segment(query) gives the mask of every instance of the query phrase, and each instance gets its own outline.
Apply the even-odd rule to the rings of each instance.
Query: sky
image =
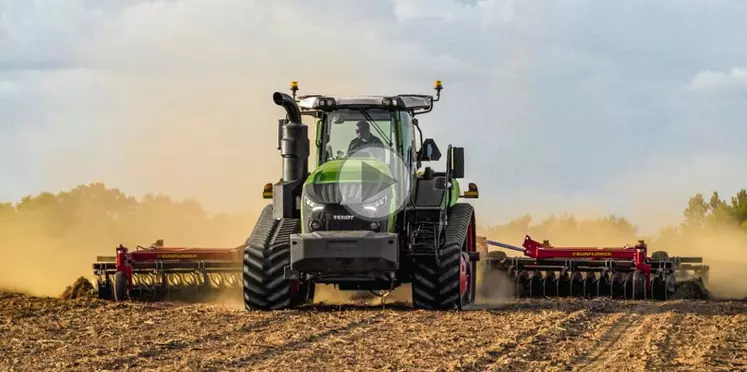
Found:
[[[281,178],[280,155],[276,149],[275,124],[285,113],[270,101],[273,91],[287,91],[289,80],[299,80],[300,94],[364,94],[431,93],[434,79],[444,81],[444,92],[433,112],[420,118],[423,131],[443,149],[449,144],[466,147],[466,182],[477,182],[482,197],[474,203],[480,224],[497,223],[528,213],[538,217],[563,213],[593,216],[611,214],[624,215],[645,230],[680,221],[689,197],[696,193],[730,195],[747,185],[747,46],[747,2],[739,0],[632,1],[393,0],[389,1],[203,0],[121,1],[107,0],[0,0],[0,201],[17,201],[25,195],[68,189],[83,183],[102,182],[131,194],[162,193],[178,198],[196,198],[214,212],[261,208],[260,188]]]

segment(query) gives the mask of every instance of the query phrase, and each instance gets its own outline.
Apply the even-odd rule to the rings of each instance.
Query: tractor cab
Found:
[[[416,116],[431,112],[435,102],[439,101],[443,84],[438,80],[434,83],[435,95],[410,94],[385,95],[338,96],[317,94],[297,96],[298,85],[295,81],[291,83],[292,96],[287,96],[289,105],[294,106],[298,116],[309,116],[314,118],[316,130],[313,143],[316,148],[315,169],[305,174],[301,198],[299,219],[306,220],[313,210],[329,209],[324,206],[340,204],[346,191],[355,188],[339,186],[346,182],[363,187],[365,175],[355,170],[368,166],[374,167],[397,181],[393,194],[386,202],[391,205],[390,215],[394,215],[403,208],[433,209],[440,210],[443,204],[453,202],[460,197],[477,198],[477,187],[471,183],[466,193],[461,196],[458,184],[445,181],[452,177],[461,178],[463,174],[463,149],[449,147],[446,152],[448,172],[437,172],[429,167],[421,168],[423,162],[433,162],[441,160],[441,152],[433,138],[424,138]],[[278,149],[281,148],[284,127],[290,119],[281,119],[278,128]],[[273,198],[272,185],[266,184],[264,198]],[[308,226],[302,224],[302,230],[307,231]]]
[[[414,173],[417,168],[417,148],[415,134],[417,122],[413,117],[420,113],[430,111],[435,100],[432,96],[416,96],[412,95],[335,97],[315,95],[298,97],[297,101],[302,115],[308,115],[316,118],[317,129],[315,139],[317,150],[316,167],[331,161],[346,159],[354,154],[360,156],[361,148],[376,146],[386,149],[382,154],[398,156],[406,165],[408,171]],[[390,165],[393,159],[387,159]]]
[[[438,181],[433,179],[434,172],[429,168],[419,171],[422,161],[438,161],[441,153],[432,139],[423,139],[416,116],[431,111],[435,102],[439,100],[442,84],[437,80],[435,84],[436,95],[426,95],[404,94],[388,96],[342,96],[310,95],[296,96],[297,82],[292,82],[291,89],[301,115],[314,117],[316,124],[316,130],[314,142],[316,149],[315,169],[310,172],[303,190],[301,219],[305,220],[316,211],[334,210],[336,205],[341,204],[347,193],[360,196],[366,192],[354,189],[366,187],[366,175],[358,170],[370,166],[397,181],[383,206],[363,205],[359,218],[368,212],[382,217],[381,207],[388,209],[386,221],[379,221],[378,226],[387,226],[389,231],[393,231],[395,214],[403,208],[412,207],[412,203],[406,203],[404,199],[413,200],[409,195],[418,196],[419,200],[427,200],[428,204],[439,208],[445,187],[435,192],[428,190],[417,192],[417,188],[432,189]],[[350,222],[339,224],[341,228],[358,228],[364,224],[354,224],[355,217]],[[315,231],[311,220],[308,226],[303,224],[302,231]],[[331,225],[323,222],[313,224],[325,228]],[[425,180],[423,184],[418,187],[418,180]],[[416,128],[421,138],[416,140]],[[378,202],[382,196],[368,202]],[[344,185],[349,180],[350,186]]]

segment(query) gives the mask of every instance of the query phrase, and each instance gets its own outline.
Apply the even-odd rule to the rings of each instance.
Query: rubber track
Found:
[[[264,310],[275,310],[285,308],[297,304],[290,298],[290,282],[283,277],[283,270],[290,260],[289,235],[300,231],[300,223],[298,219],[287,219],[277,220],[273,218],[273,205],[268,205],[263,210],[244,250],[243,280],[244,284],[244,303],[247,310],[259,309]]]
[[[460,263],[462,248],[474,210],[470,204],[459,203],[453,206],[449,212],[445,232],[445,241],[439,252],[439,260],[438,265],[432,257],[416,257],[412,282],[412,299],[415,307],[432,310],[437,309],[447,310],[459,308],[459,285]]]

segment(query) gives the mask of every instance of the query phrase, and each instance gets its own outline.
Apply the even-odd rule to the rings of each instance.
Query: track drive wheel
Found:
[[[452,207],[448,214],[448,224],[445,230],[444,241],[439,247],[438,262],[435,257],[425,256],[416,256],[414,262],[412,284],[412,300],[415,308],[438,310],[462,310],[464,306],[474,303],[476,292],[475,288],[476,280],[475,275],[477,267],[476,261],[471,261],[467,253],[476,251],[475,219],[473,207],[469,204],[459,203]]]
[[[290,263],[290,235],[300,232],[300,221],[296,219],[284,219],[276,220],[273,215],[273,207],[270,203],[264,208],[252,233],[246,243],[243,261],[243,290],[245,309],[250,310],[276,310],[298,306],[312,299],[314,283],[298,280],[289,280],[284,278],[284,268]]]

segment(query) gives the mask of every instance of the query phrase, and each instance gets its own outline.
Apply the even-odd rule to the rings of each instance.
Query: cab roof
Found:
[[[408,110],[417,110],[430,109],[434,102],[432,96],[425,95],[403,94],[405,95],[383,96],[337,96],[309,95],[297,97],[298,106],[302,110],[323,110],[334,107],[338,108],[351,107],[379,107],[383,108],[392,107],[396,107]],[[334,106],[328,105],[329,100],[334,100]]]

